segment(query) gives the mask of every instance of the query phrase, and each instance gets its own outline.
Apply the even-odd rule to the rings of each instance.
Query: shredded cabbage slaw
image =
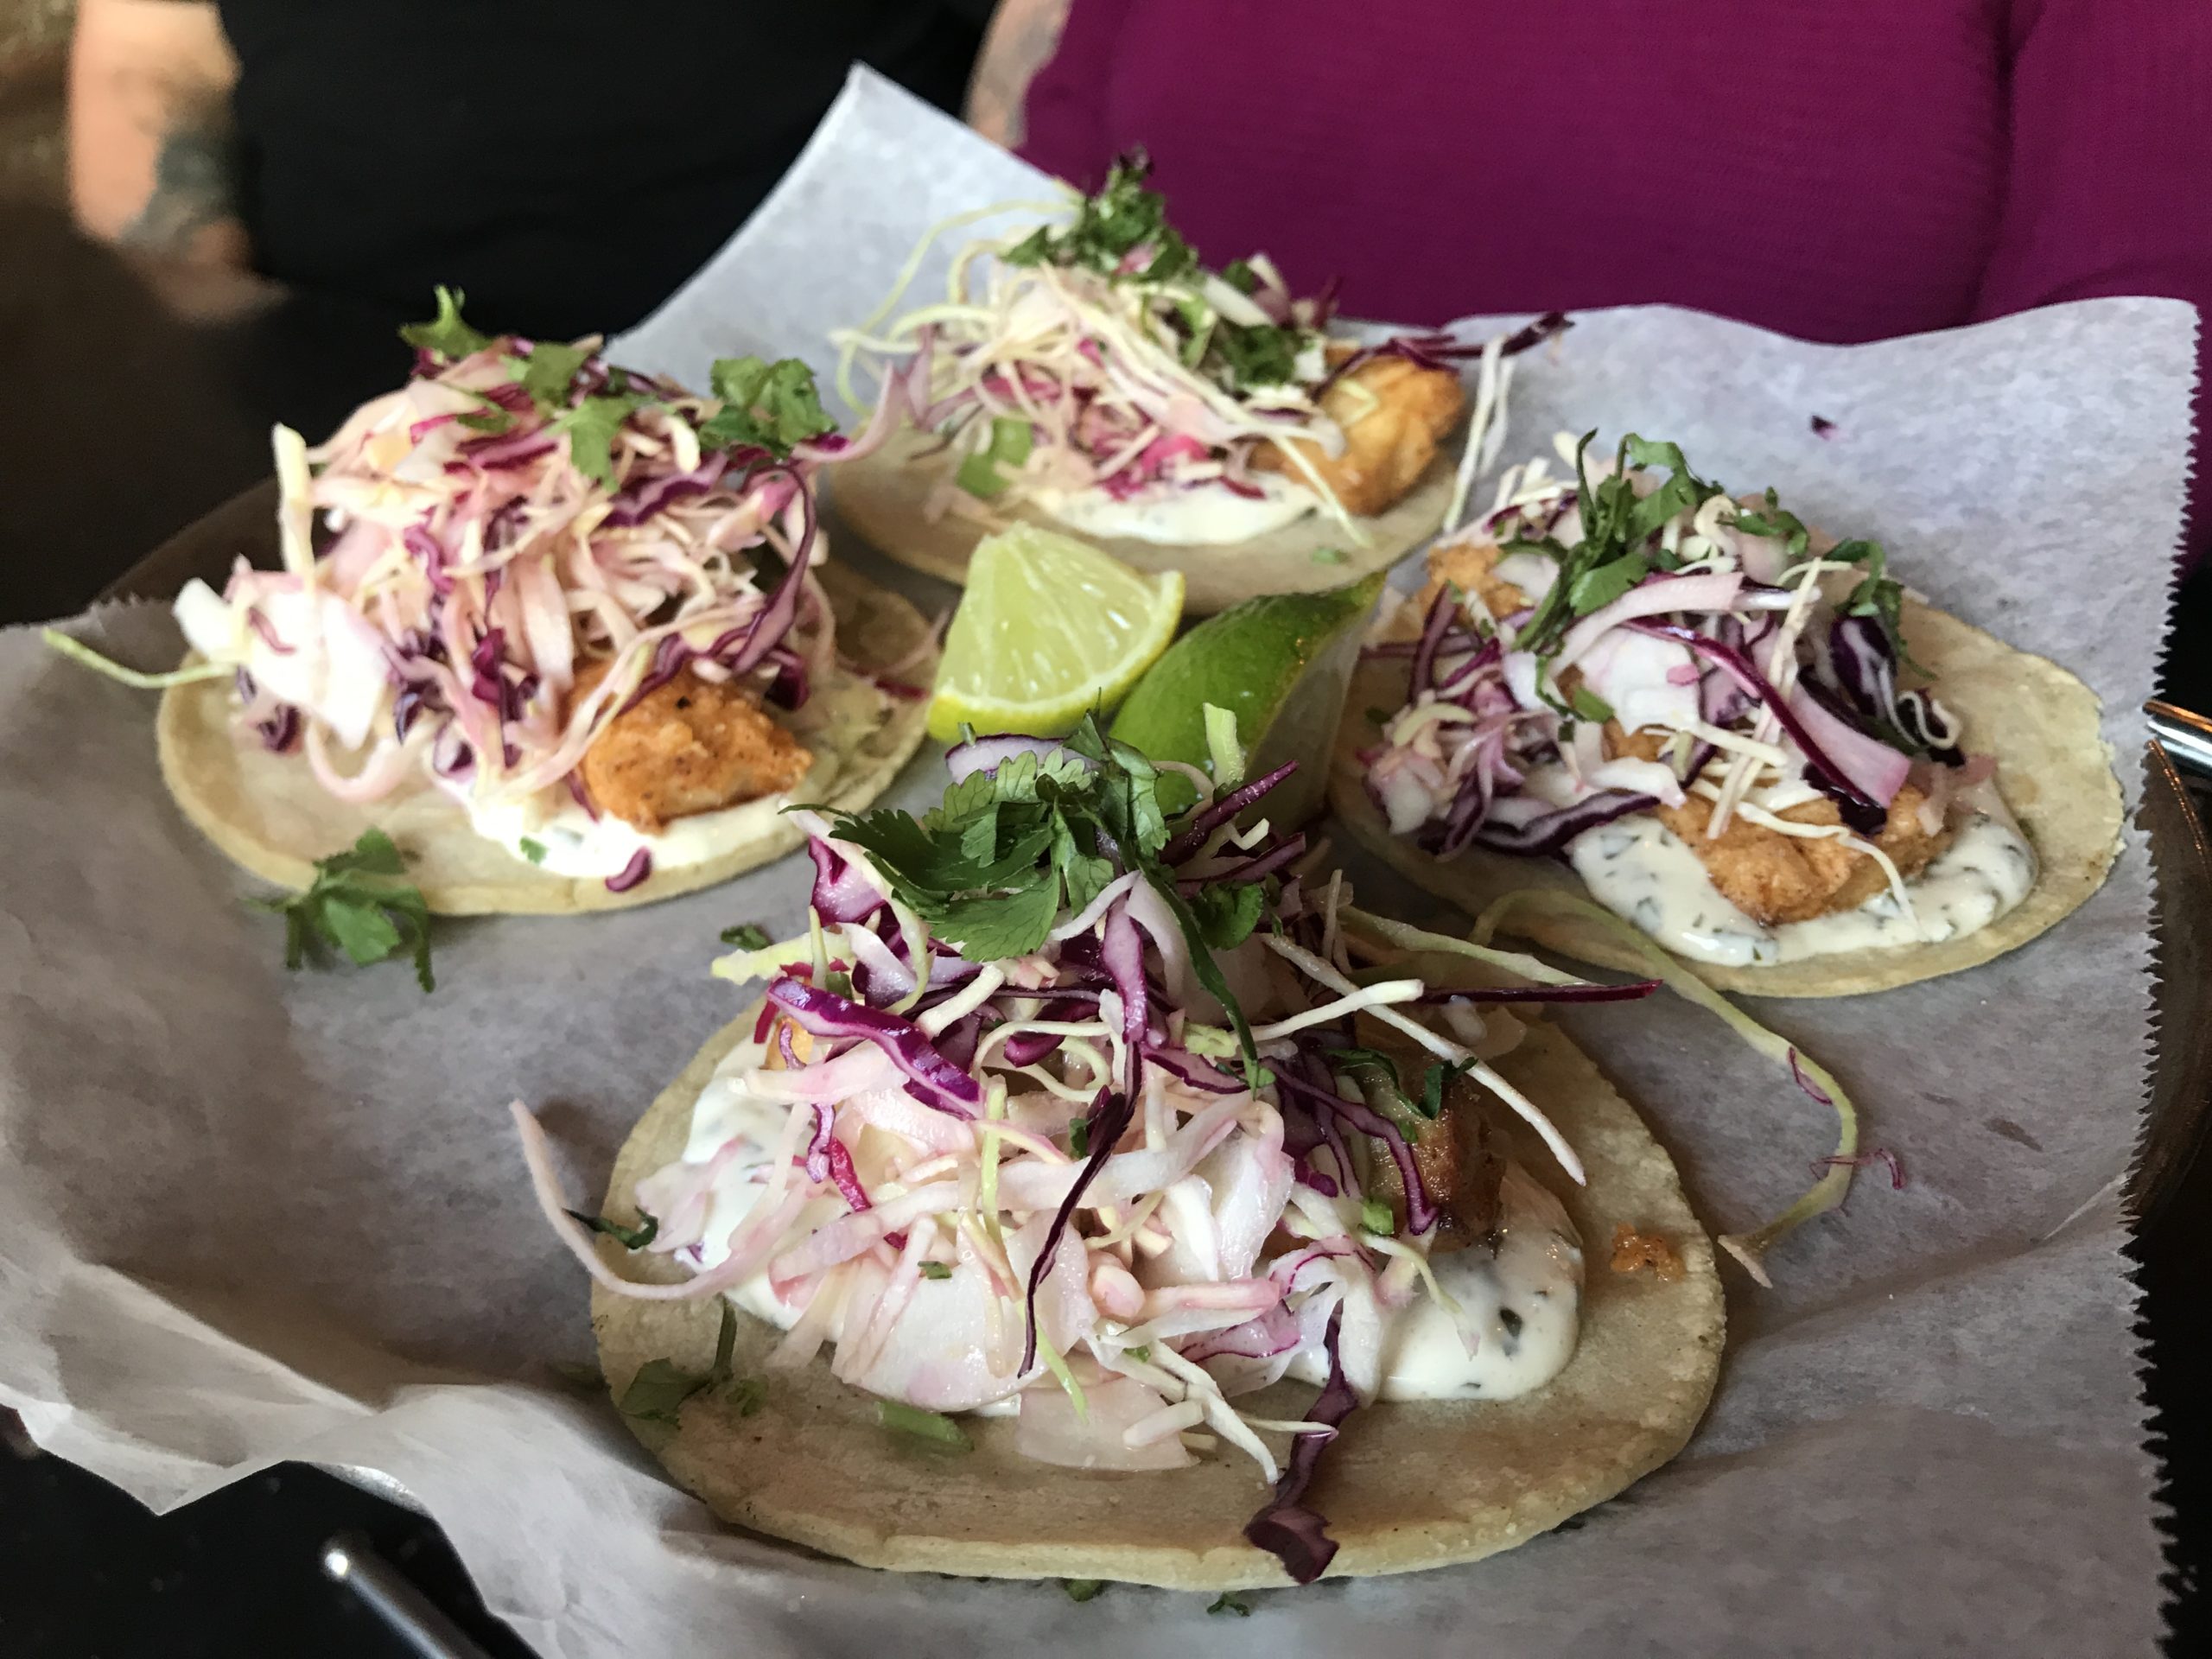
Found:
[[[322,787],[345,801],[371,802],[425,776],[458,798],[485,804],[566,786],[588,811],[578,763],[623,709],[679,671],[753,687],[803,732],[810,688],[838,666],[834,617],[813,569],[826,554],[816,524],[813,477],[821,465],[880,443],[885,422],[857,443],[825,432],[826,416],[798,442],[714,441],[724,401],[607,365],[594,338],[569,346],[475,335],[442,295],[464,338],[449,353],[423,349],[409,384],[363,406],[319,447],[282,425],[273,433],[283,569],[258,571],[240,560],[220,593],[195,580],[182,590],[175,610],[204,672],[235,675],[240,721],[273,750],[302,752]]]
[[[1334,1424],[1252,1418],[1234,1402],[1317,1355],[1363,1400],[1375,1396],[1387,1312],[1423,1294],[1448,1301],[1426,1263],[1440,1217],[1412,1163],[1403,1106],[1362,1079],[1347,1051],[1356,1015],[1384,1020],[1527,1119],[1579,1180],[1576,1155],[1541,1111],[1487,1064],[1521,1029],[1503,1007],[1465,1008],[1450,1038],[1406,1015],[1423,982],[1353,962],[1397,953],[1353,910],[1340,877],[1313,889],[1275,855],[1304,840],[1235,817],[1281,778],[1201,796],[1168,826],[1160,863],[1120,868],[1079,910],[1062,909],[1037,950],[979,961],[919,925],[863,850],[810,820],[815,875],[810,936],[718,963],[722,977],[767,982],[759,1020],[722,1063],[699,1105],[685,1157],[639,1183],[635,1203],[658,1222],[651,1246],[692,1271],[680,1284],[632,1284],[568,1216],[537,1123],[518,1102],[514,1110],[545,1214],[597,1282],[618,1294],[678,1300],[764,1286],[786,1331],[770,1366],[803,1366],[834,1341],[833,1372],[849,1383],[930,1411],[974,1410],[1019,1397],[1018,1448],[1043,1461],[1109,1470],[1174,1467],[1218,1443],[1237,1449],[1271,1482],[1284,1471],[1263,1433],[1333,1434]],[[1264,895],[1259,918],[1234,946],[1195,945],[1173,913],[1178,892],[1243,881]],[[1525,997],[1592,988],[1521,957],[1458,944]],[[1029,740],[976,740],[952,753],[956,778],[1007,764]],[[1270,1507],[1253,1537],[1281,1538],[1284,1517]],[[1255,1072],[1240,1057],[1237,1024],[1249,1022]],[[1233,987],[1233,1011],[1205,987]]]
[[[1989,761],[1959,751],[1960,723],[1929,690],[1901,690],[1897,588],[1872,543],[1821,543],[1769,495],[1739,501],[1690,474],[1675,449],[1628,439],[1618,459],[1592,461],[1562,434],[1563,475],[1541,456],[1503,474],[1491,510],[1441,545],[1503,549],[1488,577],[1518,592],[1518,603],[1497,615],[1478,584],[1440,586],[1416,639],[1370,647],[1370,652],[1411,657],[1409,696],[1363,757],[1367,786],[1392,830],[1446,857],[1471,844],[1518,855],[1555,855],[1582,834],[1620,817],[1700,797],[1712,804],[1707,834],[1718,837],[1736,818],[1794,837],[1834,836],[1878,861],[1906,918],[1912,901],[1895,864],[1874,841],[1900,788],[1916,779],[1940,830],[1944,804],[1988,772]],[[1657,759],[1606,753],[1606,721],[1663,737]],[[1592,558],[1585,509],[1600,492],[1618,513],[1603,563]],[[1818,825],[1778,816],[1823,796],[1836,802],[1840,823]]]
[[[1484,353],[1484,416],[1503,393],[1497,362],[1562,327],[1558,317],[1482,346],[1435,334],[1407,334],[1371,346],[1328,332],[1334,312],[1333,286],[1310,298],[1295,296],[1264,254],[1208,271],[1161,219],[1158,195],[1139,188],[1146,164],[1124,157],[1099,197],[1075,201],[1076,225],[1056,239],[1048,229],[969,241],[953,254],[943,298],[898,312],[931,248],[947,232],[1007,212],[1065,213],[1069,204],[1003,204],[950,219],[925,237],[881,307],[858,327],[837,332],[840,391],[857,408],[853,368],[867,362],[886,385],[907,385],[916,425],[941,434],[953,468],[931,506],[997,524],[1002,507],[1094,489],[1118,500],[1211,489],[1253,499],[1299,496],[1333,518],[1356,543],[1366,536],[1313,464],[1313,454],[1342,454],[1344,430],[1323,398],[1372,356],[1391,352],[1432,367]],[[1287,461],[1289,474],[1254,472],[1255,456],[1270,446]],[[1086,226],[1134,227],[1084,244]]]

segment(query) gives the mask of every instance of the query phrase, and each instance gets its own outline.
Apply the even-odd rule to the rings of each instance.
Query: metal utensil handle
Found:
[[[2212,720],[2171,703],[2153,699],[2144,706],[2153,736],[2177,768],[2199,779],[2212,779]]]
[[[404,1576],[378,1555],[365,1539],[355,1534],[340,1534],[324,1545],[320,1560],[326,1576],[351,1589],[385,1624],[425,1659],[490,1659],[484,1650],[456,1626]]]

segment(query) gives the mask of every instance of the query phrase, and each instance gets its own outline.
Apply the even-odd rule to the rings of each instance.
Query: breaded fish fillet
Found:
[[[1344,453],[1331,458],[1311,442],[1299,445],[1306,458],[1349,512],[1370,517],[1382,513],[1406,494],[1425,471],[1465,406],[1465,393],[1455,372],[1427,367],[1395,354],[1376,357],[1338,380],[1322,396],[1321,407],[1344,431]],[[1302,479],[1305,474],[1279,446],[1262,443],[1253,457],[1252,467]]]
[[[688,665],[614,718],[586,750],[581,770],[594,804],[649,834],[658,833],[671,819],[716,810],[790,790],[807,775],[813,755],[768,714],[757,694],[739,685],[703,680]],[[605,676],[608,664],[602,659],[581,666],[571,697],[582,697]]]
[[[1768,927],[1855,908],[1885,889],[1888,877],[1878,861],[1836,836],[1800,838],[1732,816],[1720,836],[1707,836],[1714,803],[1692,793],[1680,807],[1657,806],[1654,815],[1695,851],[1720,893],[1750,918]],[[1884,829],[1872,841],[1908,879],[1923,868],[1951,839],[1948,827],[1930,836],[1921,823],[1923,792],[1908,783],[1891,799]],[[1669,735],[1652,729],[1624,735],[1617,722],[1607,722],[1607,753],[1656,760]],[[1834,802],[1821,796],[1773,814],[1791,823],[1829,826],[1842,823]]]
[[[1521,588],[1493,574],[1503,550],[1492,543],[1458,541],[1433,547],[1427,557],[1428,579],[1414,602],[1414,615],[1426,617],[1438,593],[1446,586],[1478,594],[1493,619],[1510,616],[1528,607],[1530,601]]]

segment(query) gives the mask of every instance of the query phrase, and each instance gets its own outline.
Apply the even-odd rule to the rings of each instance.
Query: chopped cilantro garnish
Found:
[[[547,423],[546,431],[569,436],[572,465],[588,476],[611,486],[614,483],[611,447],[614,436],[632,414],[652,400],[637,393],[589,395],[573,407],[560,410]]]
[[[1250,932],[1259,901],[1241,898],[1207,899],[1205,920],[1182,897],[1158,857],[1172,836],[1152,765],[1133,748],[1109,741],[1088,715],[1060,748],[1043,755],[1021,753],[950,785],[939,806],[918,819],[889,807],[856,815],[821,808],[837,838],[859,847],[900,901],[912,908],[931,931],[976,961],[1026,955],[1041,947],[1063,908],[1079,911],[1122,873],[1135,872],[1152,887],[1182,931],[1198,982],[1224,1004],[1249,1077],[1258,1071],[1248,1024],[1212,957],[1209,941]],[[1219,884],[1225,893],[1252,884]]]
[[[418,888],[395,880],[406,873],[403,856],[385,831],[374,828],[363,832],[353,849],[315,861],[315,879],[303,892],[247,901],[257,907],[286,918],[286,968],[299,969],[313,941],[342,951],[357,966],[378,963],[404,949],[411,951],[419,985],[425,993],[434,989],[427,904]]]
[[[1219,358],[1232,391],[1284,385],[1295,380],[1297,359],[1306,340],[1303,330],[1271,325],[1243,326],[1223,321],[1214,332],[1210,356]]]
[[[1099,1595],[1104,1587],[1103,1581],[1091,1579],[1065,1579],[1061,1581],[1064,1591],[1071,1600],[1078,1603],[1087,1602]]]
[[[887,1399],[878,1399],[877,1410],[880,1424],[887,1429],[950,1449],[965,1452],[972,1446],[963,1428],[949,1416]]]
[[[455,361],[492,344],[491,338],[465,323],[461,314],[466,299],[462,290],[439,285],[434,289],[439,312],[433,321],[404,326],[398,332],[404,343]]]
[[[1008,484],[1007,472],[1018,471],[1030,454],[1034,442],[1032,423],[1021,418],[998,416],[992,420],[990,442],[984,449],[964,458],[956,475],[959,488],[979,498],[987,499],[1001,494]]]
[[[509,359],[516,379],[541,408],[552,408],[565,404],[577,372],[589,359],[590,353],[583,347],[563,342],[548,340],[535,343],[527,359]]]
[[[1088,1155],[1090,1125],[1088,1116],[1077,1116],[1071,1121],[1069,1128],[1069,1145],[1071,1156],[1080,1159]]]
[[[1573,548],[1560,549],[1555,543],[1508,542],[1507,550],[1535,548],[1559,557],[1560,575],[1518,633],[1516,648],[1549,657],[1573,621],[1619,598],[1650,572],[1655,551],[1646,544],[1668,520],[1719,493],[1719,486],[1700,479],[1689,469],[1678,447],[1629,435],[1621,442],[1614,473],[1592,486],[1586,465],[1586,452],[1596,434],[1586,434],[1575,453],[1583,536]],[[1631,470],[1659,467],[1670,468],[1669,479],[1647,494],[1637,494]]]
[[[1395,1219],[1390,1206],[1384,1201],[1371,1198],[1362,1200],[1360,1226],[1363,1231],[1374,1236],[1389,1236],[1395,1232]]]
[[[736,1376],[733,1364],[737,1325],[734,1310],[725,1303],[721,1308],[715,1356],[709,1372],[703,1376],[679,1367],[666,1358],[649,1360],[637,1370],[617,1404],[622,1414],[671,1427],[679,1426],[682,1405],[702,1392],[729,1405],[743,1416],[760,1411],[766,1400],[766,1384],[760,1378]]]
[[[1129,275],[1147,282],[1164,283],[1196,273],[1198,259],[1185,240],[1166,223],[1163,195],[1143,187],[1152,166],[1143,149],[1135,149],[1118,157],[1111,166],[1103,189],[1080,202],[1075,221],[1062,232],[1042,226],[1000,256],[1008,264],[1020,265],[1045,264],[1084,267],[1106,276]],[[1128,256],[1142,247],[1151,255],[1141,269],[1125,272],[1122,268]]]
[[[747,923],[728,927],[721,931],[719,937],[721,943],[747,950],[758,950],[766,949],[772,941],[766,931],[757,925]]]
[[[547,849],[543,843],[530,837],[521,837],[518,842],[518,849],[528,861],[534,865],[542,865],[547,855]]]
[[[1129,1348],[1124,1351],[1128,1357],[1142,1363],[1150,1362],[1151,1351],[1148,1344]]]
[[[950,1264],[933,1261],[927,1261],[919,1264],[918,1270],[921,1277],[934,1281],[947,1281],[952,1276],[953,1269]]]
[[[644,1249],[652,1242],[658,1232],[658,1217],[640,1210],[636,1224],[626,1224],[572,1210],[566,1212],[590,1231],[606,1235],[632,1251]]]
[[[1217,950],[1232,949],[1249,936],[1257,925],[1267,897],[1263,887],[1256,882],[1231,885],[1211,885],[1202,887],[1191,899],[1192,913],[1207,944]]]
[[[1249,1617],[1252,1610],[1248,1601],[1240,1592],[1224,1592],[1205,1610],[1210,1615],[1233,1614],[1238,1617]]]
[[[619,1410],[626,1416],[675,1427],[679,1423],[681,1406],[703,1387],[703,1378],[683,1370],[664,1357],[647,1361],[637,1370],[617,1403]]]
[[[784,359],[772,365],[758,356],[717,359],[711,369],[711,389],[722,405],[699,429],[700,442],[709,448],[747,446],[761,448],[779,458],[788,456],[795,445],[833,430],[835,423],[822,408],[810,367],[798,359]]]

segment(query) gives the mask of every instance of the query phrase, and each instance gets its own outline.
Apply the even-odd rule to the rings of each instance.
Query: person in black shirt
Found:
[[[584,0],[81,0],[71,73],[72,192],[79,223],[95,236],[204,271],[251,271],[289,289],[352,301],[399,316],[418,314],[438,282],[465,289],[474,313],[500,329],[560,337],[618,331],[639,321],[725,241],[793,160],[857,59],[950,111],[960,107],[990,0],[658,0],[639,6]],[[208,311],[249,302],[255,284],[211,277],[194,289]]]

